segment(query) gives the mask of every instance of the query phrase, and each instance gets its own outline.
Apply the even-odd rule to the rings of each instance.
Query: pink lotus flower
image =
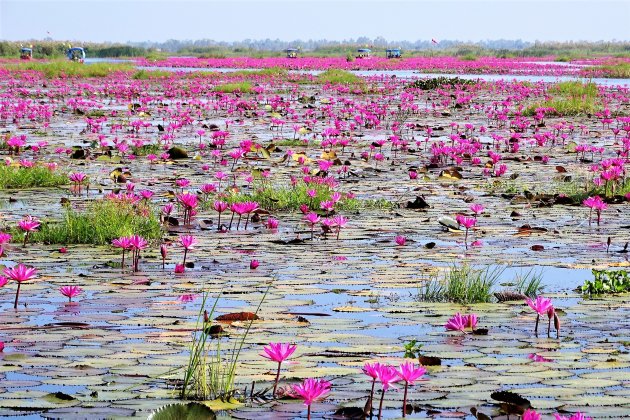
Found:
[[[589,197],[583,201],[583,205],[590,208],[589,219],[589,226],[591,222],[592,212],[595,209],[597,216],[597,225],[601,224],[600,223],[601,217],[601,212],[607,208],[607,204],[599,196]]]
[[[72,302],[72,298],[78,296],[83,291],[80,287],[76,286],[63,286],[59,288],[60,293],[65,296],[69,298],[69,302]]]
[[[541,420],[541,415],[536,412],[536,411],[532,409],[527,409],[523,414],[521,418],[521,420]]]
[[[223,201],[218,200],[213,202],[213,209],[219,213],[217,224],[217,230],[221,230],[221,214],[228,209],[229,205],[228,203]]]
[[[5,343],[1,341],[0,342],[0,352],[4,352],[3,351],[5,347]]]
[[[266,227],[269,229],[274,230],[272,229],[277,229],[279,225],[279,221],[277,219],[270,217],[269,217],[266,222]]]
[[[372,364],[366,362],[361,370],[367,375],[372,378],[371,390],[370,395],[368,402],[369,402],[369,407],[366,407],[366,412],[371,414],[372,408],[372,403],[374,395],[375,384],[378,377],[378,374],[381,368],[381,364],[377,362]]]
[[[484,210],[485,209],[483,205],[479,204],[472,204],[469,208],[476,216],[480,215]]]
[[[182,235],[179,237],[179,241],[180,245],[184,248],[184,253],[182,265],[186,265],[186,259],[188,251],[194,247],[197,243],[196,238],[192,235]]]
[[[12,237],[13,236],[7,233],[1,232],[0,233],[0,245],[2,245],[11,241]]]
[[[468,324],[468,317],[465,315],[461,315],[459,312],[449,319],[445,325],[446,330],[451,331],[464,331]]]
[[[331,384],[327,381],[321,379],[317,380],[312,378],[304,379],[303,384],[293,385],[292,388],[293,393],[303,399],[304,403],[307,407],[307,419],[310,420],[311,410],[311,405],[315,400],[323,398],[326,394],[330,392]]]
[[[467,241],[469,229],[473,228],[476,224],[477,220],[476,219],[472,217],[468,217],[460,214],[456,216],[456,220],[459,225],[464,226],[465,230],[465,246],[467,250]]]
[[[11,268],[4,268],[4,274],[10,279],[18,282],[14,304],[14,309],[17,309],[18,302],[20,289],[22,282],[27,281],[32,279],[36,276],[37,272],[35,268],[29,267],[22,264],[19,264]]]
[[[121,237],[116,239],[112,240],[112,245],[115,247],[120,248],[123,250],[122,255],[122,261],[121,266],[123,271],[124,271],[125,265],[125,251],[131,250],[132,249],[131,238],[129,237]]]
[[[526,302],[537,314],[535,326],[535,335],[538,336],[538,328],[539,320],[540,316],[544,316],[546,314],[548,317],[548,336],[550,336],[551,322],[552,318],[553,318],[558,337],[559,337],[560,322],[552,303],[550,299],[545,298],[541,296],[537,296],[535,300],[528,298],[527,297]]]
[[[282,362],[289,358],[296,350],[296,345],[292,345],[288,343],[271,343],[263,348],[263,352],[260,355],[270,360],[277,362],[278,366],[272,394],[274,397],[276,394],[277,384],[278,384],[280,372]]]
[[[408,387],[409,385],[413,385],[416,380],[423,376],[426,372],[426,370],[423,366],[415,367],[414,363],[410,362],[407,362],[400,365],[398,371],[398,375],[405,383],[403,401],[402,412],[402,416],[406,418],[406,407]]]
[[[304,220],[308,223],[310,224],[311,230],[311,239],[313,239],[314,233],[314,226],[320,221],[320,217],[315,213],[314,212],[310,212],[304,216]]]
[[[401,235],[397,235],[395,238],[395,243],[400,246],[404,246],[406,244],[406,240],[407,240],[405,236]]]
[[[29,236],[32,232],[36,231],[39,226],[40,226],[40,222],[36,219],[31,216],[28,216],[18,222],[18,226],[21,230],[25,232],[24,240],[23,245],[25,246],[28,241]]]
[[[181,274],[185,272],[185,266],[182,264],[176,264],[174,270],[175,274]]]
[[[259,261],[254,259],[250,261],[250,265],[249,266],[251,270],[258,268],[260,263],[259,262]]]
[[[400,380],[399,372],[394,367],[387,365],[380,365],[376,368],[378,380],[381,382],[382,388],[382,392],[380,401],[379,406],[379,413],[378,417],[380,420],[382,413],[382,409],[384,398],[386,392],[392,385],[394,383]]]

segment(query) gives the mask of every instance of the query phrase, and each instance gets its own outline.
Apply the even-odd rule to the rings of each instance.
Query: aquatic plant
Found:
[[[398,371],[398,375],[400,379],[404,382],[404,390],[402,410],[402,417],[406,417],[407,411],[407,397],[408,389],[409,385],[414,385],[414,383],[426,373],[426,369],[422,366],[416,367],[413,362],[405,362],[399,366]]]
[[[80,195],[81,193],[81,187],[84,183],[88,181],[88,178],[86,174],[81,172],[73,172],[68,175],[69,180],[74,183],[74,185],[77,191],[77,194]]]
[[[148,240],[155,240],[161,238],[162,234],[160,223],[152,209],[145,204],[106,199],[91,202],[83,212],[68,208],[61,220],[42,220],[39,230],[32,233],[32,241],[55,244],[88,244],[103,245],[108,244],[114,239],[135,234],[139,235]]]
[[[307,419],[311,420],[311,406],[314,401],[322,398],[331,391],[331,382],[321,379],[306,378],[301,384],[293,385],[292,388],[292,393],[302,399],[307,407]]]
[[[18,222],[18,228],[24,232],[24,237],[23,246],[25,246],[28,242],[29,237],[32,233],[37,231],[40,226],[40,222],[36,219],[31,216],[27,216]]]
[[[364,83],[362,78],[350,72],[338,69],[329,69],[317,75],[317,79],[320,83],[341,84],[359,84]]]
[[[630,292],[630,274],[624,270],[601,270],[593,269],[592,273],[595,279],[591,280],[586,280],[580,289],[582,293],[593,295],[612,293],[621,293]]]
[[[221,343],[211,326],[211,321],[221,296],[221,292],[218,293],[210,310],[205,309],[210,295],[209,291],[203,291],[202,300],[197,318],[196,326],[189,349],[189,359],[185,368],[180,397],[184,399],[198,399],[203,400],[220,397],[228,400],[233,394],[237,364],[240,354],[254,321],[271,287],[270,283],[266,288],[256,309],[252,316],[248,317],[249,322],[240,338],[234,340],[234,344],[228,356],[224,357],[221,348]],[[214,340],[214,350],[211,345]]]
[[[589,207],[590,210],[589,215],[589,225],[591,224],[592,214],[593,210],[595,210],[597,217],[597,225],[600,225],[602,211],[607,208],[607,204],[598,196],[593,196],[595,197],[590,197],[584,200],[583,203],[584,206]]]
[[[239,83],[228,83],[220,85],[215,86],[213,90],[216,92],[227,93],[252,93],[252,84],[249,82],[241,82]]]
[[[457,223],[465,228],[465,245],[466,249],[468,248],[468,244],[467,242],[469,229],[473,228],[476,224],[477,223],[477,219],[472,217],[468,217],[463,215],[457,215],[456,218]]]
[[[450,267],[444,274],[443,282],[445,286],[444,293],[444,299],[450,301],[463,304],[489,302],[492,298],[492,291],[504,269],[500,267],[489,267],[476,269],[467,264],[461,264],[463,265]]]
[[[275,377],[273,389],[272,396],[276,396],[276,391],[280,375],[280,371],[282,362],[288,359],[295,351],[297,347],[296,345],[292,345],[288,343],[271,343],[263,348],[263,353],[259,354],[263,357],[278,363],[277,372]]]
[[[196,238],[192,235],[181,235],[178,240],[180,244],[184,249],[184,254],[182,264],[185,268],[186,262],[186,258],[189,251],[190,250],[197,244],[197,242]]]
[[[73,286],[63,286],[59,288],[59,292],[64,296],[68,297],[70,303],[71,301],[72,303],[72,298],[77,296],[82,293],[83,290],[80,287],[72,285]]]
[[[538,294],[544,290],[544,285],[542,285],[543,275],[542,271],[538,271],[532,268],[526,272],[517,274],[515,281],[516,281],[515,289],[517,293],[521,294],[528,297],[532,299],[536,298]]]
[[[398,382],[400,379],[399,371],[392,366],[386,365],[376,365],[377,379],[381,382],[382,388],[381,398],[379,404],[379,408],[378,419],[380,420],[382,417],[382,411],[384,398],[387,390],[391,387],[393,383]]]
[[[0,165],[0,190],[9,189],[24,189],[40,187],[55,187],[65,185],[70,181],[65,173],[56,171],[44,165],[36,165],[29,167],[9,165]]]
[[[365,363],[362,369],[363,373],[372,378],[371,389],[369,397],[366,406],[365,413],[370,415],[372,415],[373,401],[376,380],[377,380],[379,376],[379,372],[381,368],[381,364],[377,362],[375,363]]]
[[[547,315],[548,319],[548,336],[550,336],[551,322],[552,318],[554,321],[554,325],[557,332],[559,338],[559,334],[560,326],[559,319],[557,314],[550,299],[545,298],[541,296],[537,296],[536,299],[526,299],[526,303],[537,313],[535,327],[534,329],[536,337],[538,336],[538,327],[540,316]]]
[[[445,325],[446,331],[458,331],[465,332],[466,329],[470,329],[474,332],[476,326],[478,322],[478,318],[476,314],[461,315],[458,311],[453,317],[449,319]]]
[[[36,276],[37,272],[36,268],[28,267],[20,263],[13,267],[4,269],[4,273],[7,277],[7,278],[15,281],[18,283],[14,302],[14,309],[17,309],[18,302],[21,285],[24,282],[32,279]]]

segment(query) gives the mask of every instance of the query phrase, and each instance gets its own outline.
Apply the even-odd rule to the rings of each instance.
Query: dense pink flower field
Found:
[[[393,60],[375,56],[368,58],[349,61],[344,57],[300,57],[296,59],[280,57],[255,58],[249,57],[215,58],[173,57],[160,61],[150,61],[143,58],[136,60],[137,64],[144,66],[161,67],[221,68],[260,69],[278,67],[293,70],[326,70],[331,69],[354,70],[402,70],[426,72],[477,74],[517,74],[563,76],[606,76],[604,71],[585,71],[585,67],[605,65],[630,61],[626,59],[601,58],[568,63],[560,62],[554,62],[555,57],[532,57],[510,58],[482,57],[472,60],[467,60],[456,57],[416,57],[397,59]]]

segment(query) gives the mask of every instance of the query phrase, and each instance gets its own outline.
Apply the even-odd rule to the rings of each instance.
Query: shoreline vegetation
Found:
[[[441,56],[453,56],[471,60],[485,56],[504,58],[529,57],[544,57],[555,56],[554,61],[565,62],[581,58],[609,57],[620,58],[630,58],[630,42],[619,41],[609,42],[526,42],[519,40],[508,40],[486,41],[474,43],[449,40],[441,40],[437,45],[430,40],[406,41],[388,41],[381,39],[358,38],[360,39],[341,42],[335,41],[304,41],[256,40],[229,43],[210,40],[184,41],[171,40],[163,43],[102,43],[43,40],[0,41],[0,57],[9,58],[19,57],[20,46],[32,46],[34,58],[63,58],[68,45],[85,47],[88,57],[109,58],[144,57],[150,60],[159,60],[171,56],[191,56],[203,58],[248,57],[283,57],[286,48],[298,48],[305,56],[326,57],[340,56],[344,57],[359,48],[369,45],[374,55],[384,55],[386,48],[402,48],[405,57],[424,56],[430,57]]]

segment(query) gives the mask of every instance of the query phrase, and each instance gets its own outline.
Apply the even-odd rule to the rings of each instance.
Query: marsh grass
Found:
[[[600,72],[604,72],[601,76],[609,78],[630,78],[630,63],[626,62],[615,63],[617,64],[598,66],[588,67],[584,69],[586,74],[594,73],[599,75]]]
[[[52,171],[45,166],[37,165],[28,168],[28,167],[0,165],[0,189],[23,189],[39,187],[54,187],[69,184],[67,173]]]
[[[287,76],[288,72],[286,69],[279,67],[271,67],[263,69],[255,70],[239,70],[229,73],[230,76],[242,76],[247,77],[256,76],[279,77],[283,77]]]
[[[20,71],[31,70],[41,72],[46,78],[50,79],[64,77],[106,77],[116,72],[130,72],[134,70],[134,66],[130,64],[118,63],[98,63],[86,64],[74,62],[67,60],[60,61],[40,62],[35,61],[6,64],[5,67],[10,70],[15,70]]]
[[[418,299],[424,301],[444,301],[462,304],[484,303],[491,302],[493,298],[493,289],[497,283],[505,268],[496,266],[496,267],[475,268],[467,264],[453,265],[447,270],[443,272],[441,276],[435,275],[431,277],[420,286],[418,290]]]
[[[598,195],[602,197],[609,197],[613,194],[613,190],[612,186],[607,187],[605,186],[596,186],[591,182],[589,182],[574,180],[575,181],[558,183],[554,185],[555,189],[555,193],[561,194],[571,199],[572,203],[579,204],[588,197]],[[613,195],[624,196],[630,192],[630,182],[625,182],[615,186]]]
[[[249,82],[240,82],[238,83],[229,83],[215,86],[213,89],[214,92],[231,93],[236,93],[234,92],[243,93],[252,93],[252,84]]]
[[[87,244],[102,245],[109,244],[114,239],[122,236],[139,235],[148,240],[156,240],[162,237],[161,224],[152,209],[139,204],[135,205],[107,200],[99,200],[91,203],[84,212],[71,209],[66,209],[64,216],[60,221],[49,221],[43,220],[39,230],[31,235],[31,242],[41,242],[53,244]]]
[[[350,72],[338,69],[330,69],[325,71],[317,76],[317,80],[321,83],[342,84],[350,85],[351,84],[357,84],[361,85],[364,84],[364,80],[360,77]]]
[[[196,325],[196,332],[192,337],[189,359],[184,374],[182,388],[180,394],[180,399],[187,399],[206,400],[219,398],[223,400],[228,400],[233,397],[237,365],[241,350],[252,326],[254,319],[250,320],[242,334],[239,338],[235,338],[231,350],[228,346],[227,352],[221,348],[221,337],[210,334],[210,325],[222,292],[219,292],[209,312],[204,311],[210,295],[205,290]],[[271,283],[266,289],[254,313],[257,315],[271,287]]]
[[[139,80],[145,80],[163,78],[169,78],[174,76],[175,72],[163,70],[151,70],[141,69],[132,74],[132,79]]]
[[[549,93],[554,96],[550,99],[536,103],[529,106],[523,111],[524,115],[531,116],[535,114],[537,108],[551,108],[555,109],[555,114],[562,116],[572,116],[592,114],[602,110],[602,104],[598,97],[599,91],[596,84],[591,82],[585,83],[578,81],[559,82],[549,88]]]
[[[542,285],[543,271],[532,268],[527,271],[523,271],[517,274],[515,280],[515,291],[528,297],[534,299],[544,290],[544,286]]]
[[[271,211],[298,210],[302,204],[306,204],[312,209],[316,211],[320,209],[321,202],[330,200],[333,192],[328,186],[322,185],[309,186],[297,184],[294,188],[282,187],[264,186],[260,188],[254,188],[248,192],[244,192],[232,193],[225,198],[228,203],[248,201],[256,201],[261,208]],[[342,198],[335,206],[336,210],[351,211],[355,211],[365,209],[390,209],[394,207],[394,203],[383,199],[370,199]],[[317,192],[317,196],[311,199],[307,194],[308,189],[315,189]]]

